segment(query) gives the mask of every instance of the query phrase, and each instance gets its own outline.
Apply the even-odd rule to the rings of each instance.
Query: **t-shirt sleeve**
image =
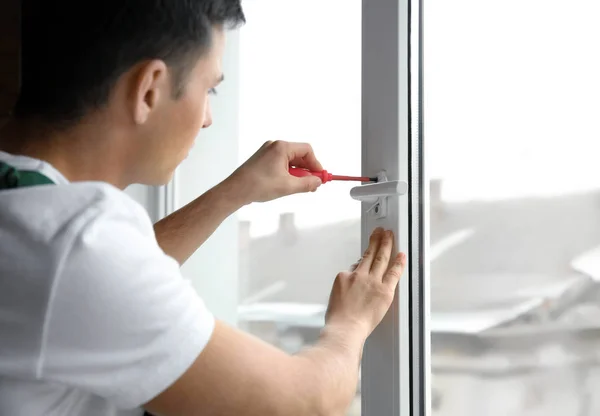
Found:
[[[85,213],[73,227],[73,236],[59,267],[50,298],[44,326],[39,372],[41,378],[66,384],[106,398],[122,408],[133,408],[149,401],[173,383],[189,368],[208,342],[214,327],[214,318],[192,287],[181,275],[178,263],[163,252],[156,242],[150,220],[141,213],[118,204],[102,201]]]

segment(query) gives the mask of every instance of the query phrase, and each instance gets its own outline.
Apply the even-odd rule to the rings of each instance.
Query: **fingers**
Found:
[[[388,268],[393,248],[393,233],[389,230],[382,233],[379,247],[374,257],[371,267],[371,273],[377,276],[381,276],[382,280],[385,273]]]
[[[320,171],[324,169],[321,164],[317,159],[313,151],[312,146],[307,143],[297,143],[291,142],[287,144],[287,153],[289,164],[297,167],[304,168],[315,171]]]
[[[363,271],[368,273],[371,269],[372,264],[376,254],[378,252],[379,246],[383,232],[383,228],[377,227],[370,236],[369,245],[362,258],[356,270],[357,271]]]
[[[293,178],[291,193],[313,192],[321,185],[321,181],[318,177],[314,176],[308,176],[300,178]]]
[[[351,271],[365,272],[372,276],[382,280],[385,283],[395,287],[404,271],[407,259],[405,253],[398,253],[390,263],[390,259],[394,250],[394,236],[392,231],[385,231],[381,228],[377,228],[373,232],[370,237],[369,245],[360,261],[356,264],[351,266]]]
[[[288,160],[284,165],[286,166],[295,166],[297,167],[315,171],[322,171],[323,169],[321,163],[317,160],[311,145],[306,143],[279,141],[268,141],[263,144],[259,150],[259,152],[265,150],[273,151],[277,154],[286,156]]]
[[[273,141],[269,140],[264,143],[263,144],[259,149],[260,150],[268,147],[272,145],[273,143]]]
[[[400,278],[404,271],[406,264],[407,259],[405,253],[398,253],[390,267],[383,277],[383,282],[393,288],[398,284]]]
[[[313,171],[319,171],[324,170],[316,158],[311,146],[307,143],[283,142],[276,142],[273,144],[285,148],[285,153],[288,159],[287,164],[300,168],[304,168]],[[291,193],[295,193],[314,192],[322,184],[321,179],[315,176],[308,175],[300,178],[292,178],[291,187]]]

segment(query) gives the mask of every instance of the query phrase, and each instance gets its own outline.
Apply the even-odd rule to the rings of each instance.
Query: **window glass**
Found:
[[[248,0],[243,3],[248,22],[240,31],[240,164],[268,140],[298,141],[311,143],[324,168],[335,174],[360,175],[361,159],[361,103],[360,99],[361,35],[361,2],[357,0]],[[325,184],[315,193],[292,196],[268,203],[250,205],[239,211],[239,297],[238,322],[241,327],[293,354],[315,341],[323,324],[325,310],[331,286],[336,274],[346,269],[360,257],[360,203],[351,199],[349,189],[360,184],[331,182]],[[360,401],[358,396],[349,415],[360,415]]]
[[[432,395],[433,415],[456,416],[565,416],[592,416],[600,413],[598,354],[600,343],[600,183],[600,53],[600,2],[585,0],[573,0],[566,3],[553,0],[464,0],[444,1],[426,1],[424,36],[425,127],[427,146],[426,162],[431,175],[431,267]]]

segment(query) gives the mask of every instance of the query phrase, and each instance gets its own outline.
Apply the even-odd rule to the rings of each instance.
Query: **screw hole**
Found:
[[[375,215],[376,214],[380,213],[379,212],[379,205],[376,205],[374,208]]]

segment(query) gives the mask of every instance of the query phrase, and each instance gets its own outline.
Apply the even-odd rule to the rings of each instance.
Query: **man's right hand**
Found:
[[[392,232],[378,228],[371,235],[369,245],[362,258],[352,271],[339,273],[335,280],[332,290],[325,321],[328,326],[339,327],[355,332],[366,338],[381,321],[392,303],[396,287],[406,265],[406,256],[402,253],[397,254],[394,259],[390,262],[394,246]]]
[[[289,173],[289,167],[293,166],[318,171],[324,170],[314,154],[311,146],[307,143],[299,143],[280,141],[274,142],[267,142],[251,157],[222,183],[230,188],[234,189],[234,196],[241,197],[243,205],[253,202],[265,202],[286,196],[298,193],[314,191],[321,185],[321,180],[317,176],[295,177]]]

